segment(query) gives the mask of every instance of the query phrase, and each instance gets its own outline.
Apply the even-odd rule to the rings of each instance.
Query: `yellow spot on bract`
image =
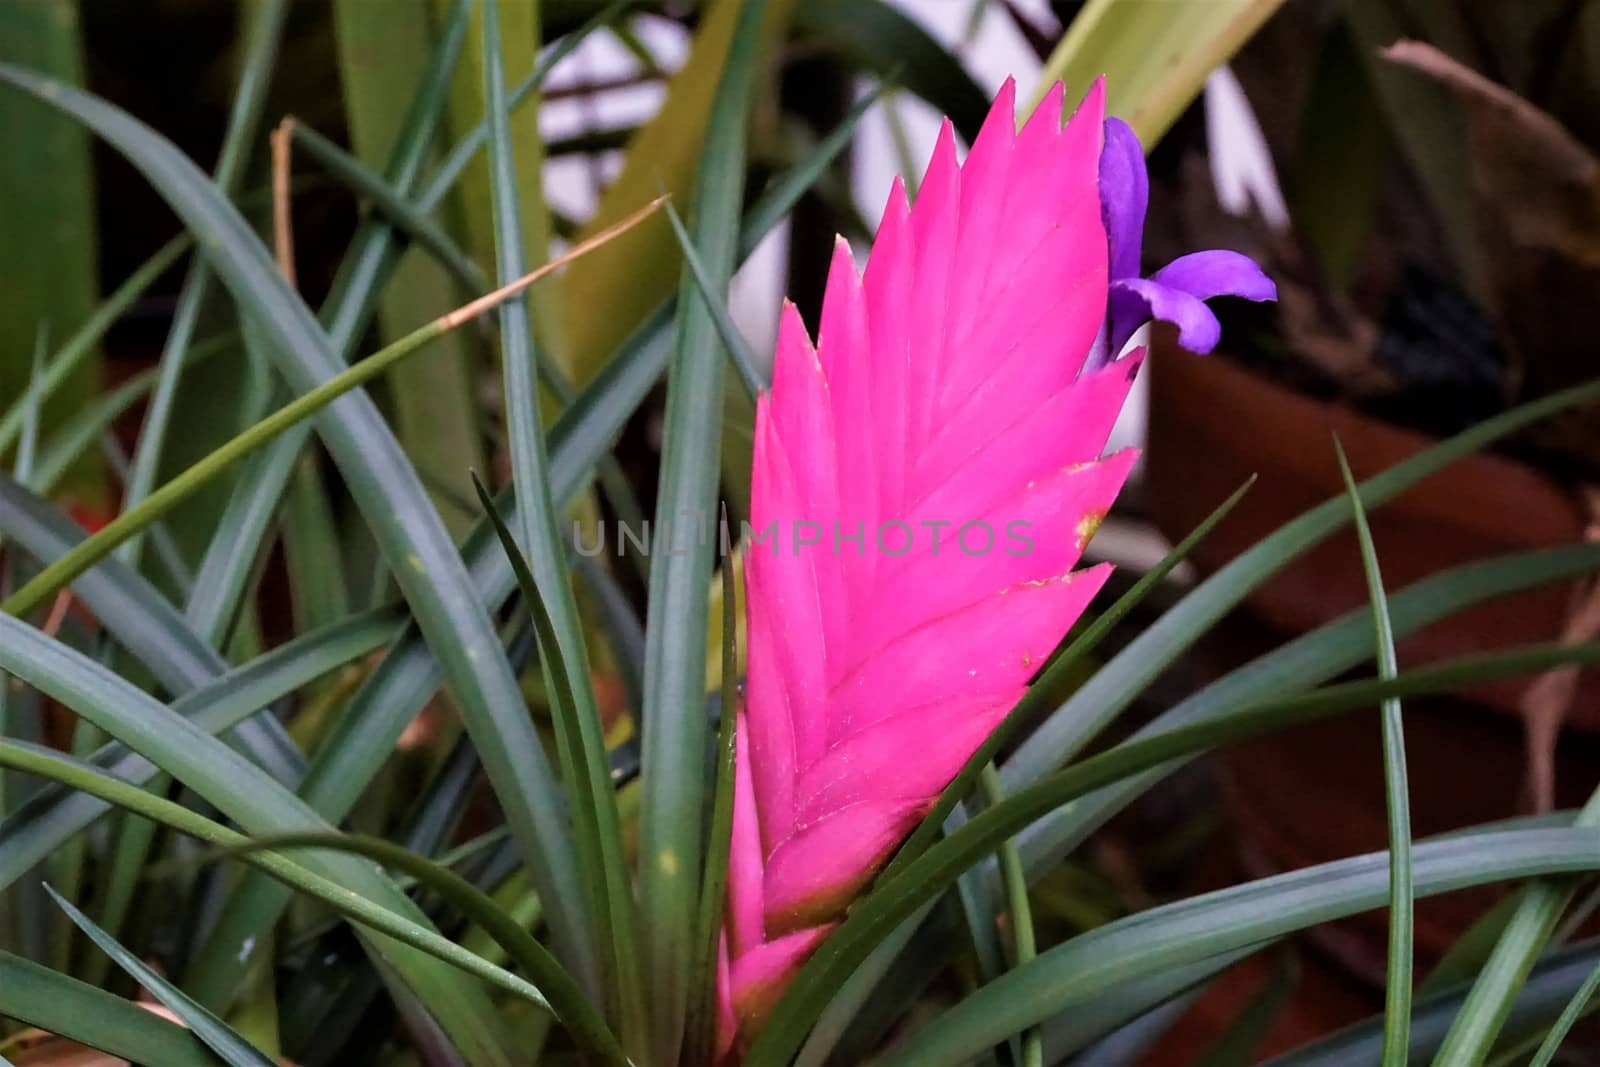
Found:
[[[407,562],[418,574],[426,574],[426,568],[420,556],[415,553],[412,553],[407,555]]]
[[[477,662],[480,656],[479,650],[475,647],[469,647],[466,650],[467,657],[470,661]]]
[[[1105,516],[1105,512],[1092,512],[1084,515],[1077,524],[1076,532],[1080,546],[1085,545],[1089,542],[1103,523]]]
[[[1027,652],[1023,652],[1021,660],[1023,667],[1031,667],[1033,662],[1031,654]]]
[[[674,850],[667,849],[661,851],[658,855],[657,864],[662,873],[668,876],[676,876],[679,869],[678,859]]]

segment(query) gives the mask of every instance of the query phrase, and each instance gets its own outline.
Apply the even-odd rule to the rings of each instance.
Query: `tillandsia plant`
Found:
[[[1275,283],[1238,253],[1201,251],[1146,270],[1144,153],[1276,3],[1253,0],[1162,7],[1090,0],[1064,30],[1021,126],[1014,82],[992,99],[901,9],[872,0],[645,6],[458,0],[300,7],[250,3],[222,155],[211,175],[127,108],[33,70],[74,65],[0,61],[0,94],[110,146],[184,227],[83,322],[30,322],[27,389],[0,406],[0,1064],[123,1062],[166,1067],[583,1063],[651,1067],[1121,1063],[1163,1036],[1199,990],[1320,924],[1387,906],[1391,944],[1382,1014],[1285,1054],[1280,1064],[1477,1064],[1515,1047],[1548,1064],[1600,981],[1600,943],[1583,938],[1584,887],[1600,866],[1600,806],[1410,840],[1401,699],[1600,660],[1600,643],[1515,644],[1401,669],[1396,641],[1494,597],[1600,573],[1600,544],[1576,544],[1481,560],[1390,591],[1365,517],[1445,465],[1552,415],[1594,409],[1600,382],[1557,391],[1357,481],[1196,583],[1178,566],[1253,487],[1246,483],[1159,562],[1110,565],[1101,526],[1136,464],[1106,441],[1140,372],[1146,325],[1200,354],[1219,342],[1213,297],[1272,301]],[[1390,848],[1192,895],[1123,861],[1112,879],[1083,845],[1143,797],[1204,807],[1172,774],[1224,745],[1374,706],[1380,708]],[[728,313],[731,273],[783,221],[793,246],[868,235],[847,209],[813,233],[817,207],[840,202],[839,160],[878,94],[829,117],[771,76],[820,62],[835,82],[888,76],[947,115],[914,197],[896,181],[864,265],[838,240],[819,307],[783,307],[770,383]],[[1356,528],[1372,602],[1203,684],[1176,667],[1256,588],[1344,527]],[[635,130],[541,142],[530,110],[560,60],[598,33],[639,63],[623,82],[664,82],[658,109]],[[187,255],[160,361],[59,420],[50,396],[82,378],[107,330]],[[1413,990],[1412,899],[1507,882],[1522,885]],[[616,148],[624,163],[583,218],[552,209],[542,160]],[[80,526],[59,490],[93,444],[126,476],[120,513]],[[310,80],[300,118],[277,126],[270,179],[240,195],[280,66]],[[1274,987],[1182,1060],[1242,1063],[1281,999]],[[317,131],[329,93],[310,57],[337,52],[355,155]],[[726,503],[743,544],[684,543],[682,520]],[[626,562],[593,554],[594,526],[618,517],[652,550]],[[350,232],[315,211],[329,185],[364,208]],[[668,79],[650,31],[689,34],[685,64]],[[599,84],[553,89],[539,108],[617,88]],[[140,433],[107,433],[148,396]],[[979,17],[1020,19],[1009,5],[978,4]]]
[[[754,1036],[789,980],[1018,698],[1109,577],[1109,565],[1073,570],[1129,473],[1136,451],[1101,455],[1142,362],[1142,349],[1111,359],[1151,319],[1178,322],[1182,342],[1209,352],[1218,329],[1202,298],[1226,294],[1272,299],[1273,284],[1244,256],[1200,252],[1140,281],[1138,251],[1147,183],[1137,138],[1122,121],[1104,118],[1104,86],[1099,80],[1063,127],[1064,85],[1056,82],[1018,132],[1013,81],[1007,80],[963,163],[946,119],[913,207],[896,180],[862,276],[844,239],[837,243],[814,348],[793,305],[784,305],[770,390],[756,405],[751,526],[771,541],[746,554],[749,651],[748,703],[739,716],[725,945],[724,1048]]]

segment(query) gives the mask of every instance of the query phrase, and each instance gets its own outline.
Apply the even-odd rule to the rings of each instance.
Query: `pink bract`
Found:
[[[720,988],[724,1053],[749,1041],[791,978],[1024,689],[1109,575],[1108,566],[1072,570],[1133,464],[1132,451],[1101,455],[1141,361],[1138,353],[1079,375],[1107,315],[1108,253],[1097,181],[1104,115],[1104,89],[1097,82],[1065,127],[1058,84],[1017,132],[1013,83],[1005,84],[963,164],[947,120],[913,207],[895,181],[863,276],[842,238],[835,249],[815,348],[793,306],[783,308],[771,391],[758,401],[752,484],[752,527],[771,536],[746,546],[749,679],[737,726],[737,781]]]

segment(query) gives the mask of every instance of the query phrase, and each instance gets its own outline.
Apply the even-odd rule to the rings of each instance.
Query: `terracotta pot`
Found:
[[[1173,541],[1188,533],[1253,472],[1260,479],[1227,519],[1194,550],[1192,560],[1202,573],[1210,573],[1309,508],[1344,491],[1331,439],[1337,433],[1358,479],[1383,471],[1435,443],[1434,439],[1292,391],[1216,356],[1204,358],[1158,348],[1150,360],[1150,406],[1147,478],[1152,518]],[[1368,516],[1387,588],[1395,590],[1443,569],[1507,553],[1579,542],[1586,522],[1577,500],[1526,464],[1479,452],[1447,467]],[[1355,536],[1347,529],[1305,552],[1247,600],[1248,611],[1281,634],[1298,635],[1366,603],[1367,592]],[[1519,643],[1558,640],[1572,596],[1569,586],[1549,586],[1488,602],[1421,631],[1399,646],[1402,667]],[[1600,670],[1585,674],[1568,725],[1600,731]],[[1497,709],[1515,712],[1526,678],[1483,685],[1469,695]]]

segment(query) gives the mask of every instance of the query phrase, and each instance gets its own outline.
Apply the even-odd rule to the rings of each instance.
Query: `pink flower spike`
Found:
[[[1064,127],[1059,85],[1018,132],[1012,83],[1006,83],[964,162],[946,123],[913,207],[896,181],[862,274],[841,241],[830,270],[816,347],[792,306],[782,312],[772,391],[757,404],[751,506],[756,542],[745,546],[750,657],[745,706],[739,710],[734,829],[719,993],[728,1061],[735,1063],[789,983],[965,762],[1011,708],[1106,579],[1109,566],[1073,570],[1128,474],[1134,453],[1102,454],[1140,362],[1136,355],[1104,369],[1083,370],[1106,314],[1108,247],[1098,184],[1105,92],[1098,81]]]

